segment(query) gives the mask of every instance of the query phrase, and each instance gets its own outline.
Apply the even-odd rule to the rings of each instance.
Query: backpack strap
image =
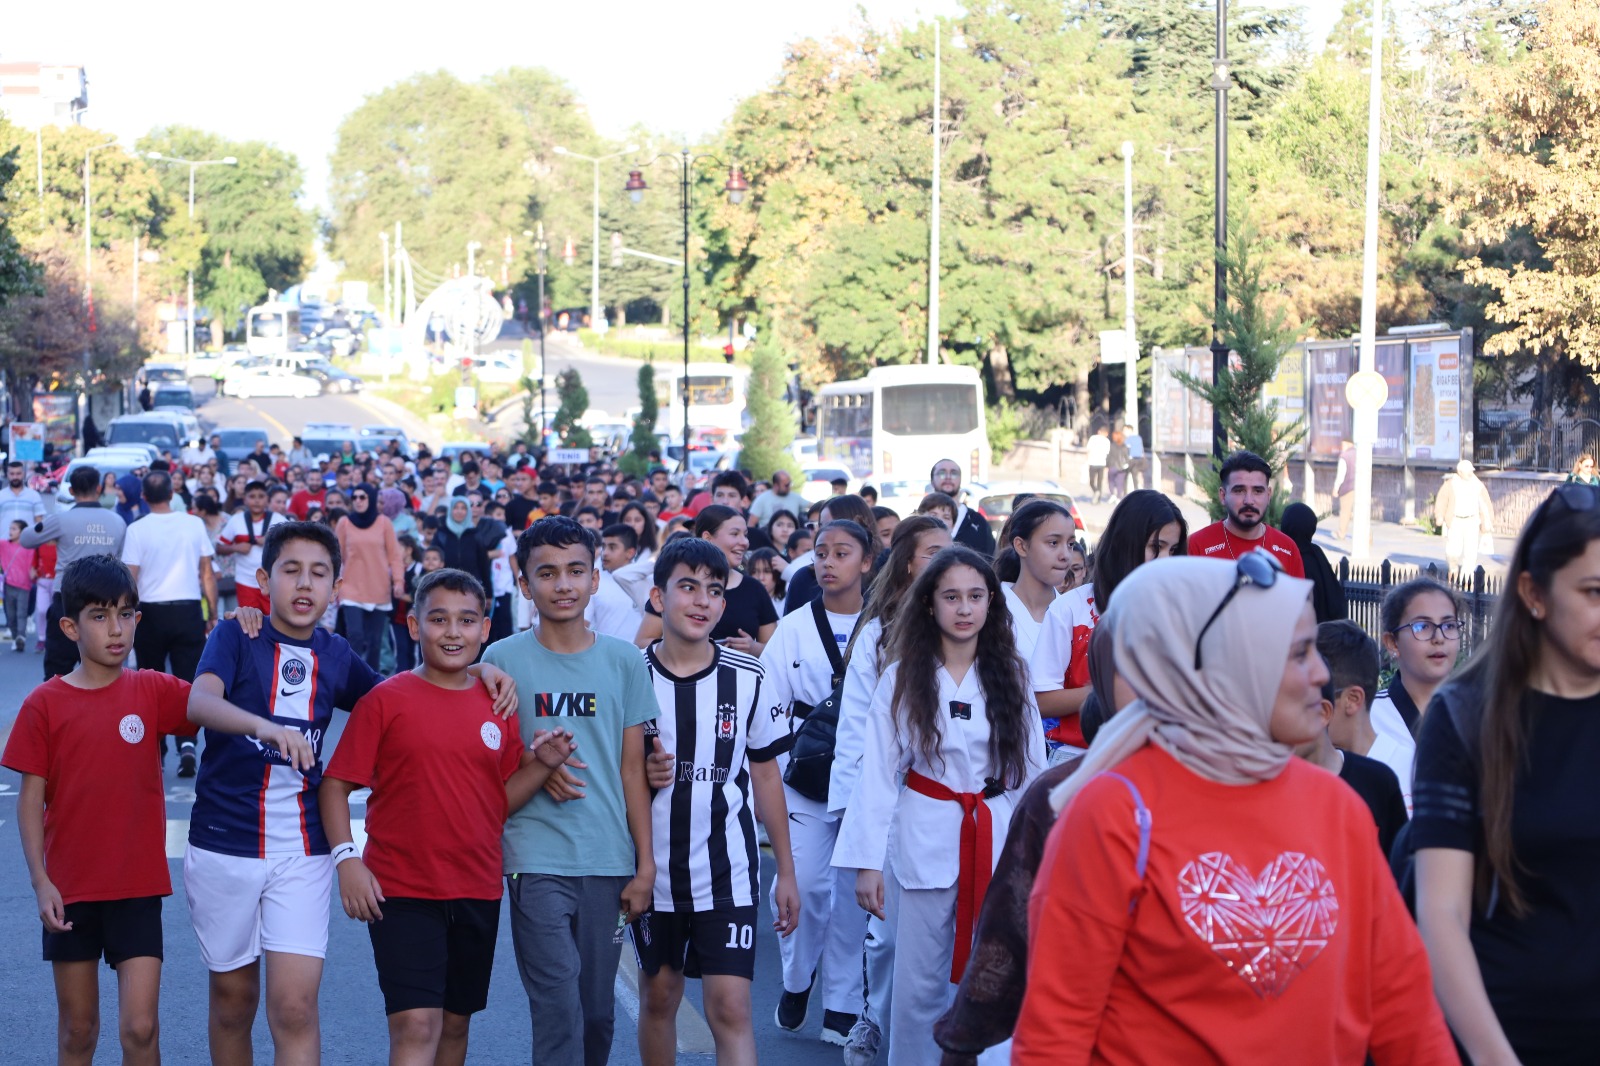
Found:
[[[1101,775],[1117,779],[1123,783],[1132,796],[1135,806],[1135,820],[1139,830],[1139,842],[1136,860],[1136,872],[1138,879],[1142,882],[1146,874],[1149,855],[1153,819],[1151,813],[1142,799],[1142,795],[1136,785],[1123,774],[1108,770]],[[1135,898],[1129,905],[1130,916],[1136,909],[1139,899]]]
[[[845,666],[844,660],[837,647],[837,643],[826,613],[822,595],[819,593],[811,602],[812,615],[822,644],[832,669],[832,685],[836,687],[844,674]]]

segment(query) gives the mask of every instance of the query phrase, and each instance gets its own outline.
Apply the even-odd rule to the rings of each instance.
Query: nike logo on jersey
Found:
[[[534,717],[580,717],[591,718],[597,715],[597,694],[592,692],[578,692],[556,693],[543,692],[534,694]]]
[[[278,694],[282,697],[294,696],[296,690],[292,689],[280,689]]]
[[[801,660],[795,660],[792,665],[794,669],[798,670],[801,666]]]

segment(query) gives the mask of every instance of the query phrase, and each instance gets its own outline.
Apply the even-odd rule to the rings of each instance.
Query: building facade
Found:
[[[88,106],[86,71],[81,65],[51,64],[36,62],[0,62],[0,111],[13,124],[32,130],[51,125],[66,126],[80,121],[77,113]]]

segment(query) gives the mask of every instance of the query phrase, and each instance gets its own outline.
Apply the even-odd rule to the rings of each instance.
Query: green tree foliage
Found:
[[[295,155],[260,141],[235,142],[194,128],[175,126],[154,129],[137,143],[140,151],[196,160],[238,159],[236,166],[205,166],[195,170],[195,216],[205,238],[196,275],[197,298],[225,318],[231,329],[244,311],[265,298],[269,288],[281,291],[301,280],[312,261],[313,215],[301,200],[305,176]],[[157,163],[154,170],[170,198],[187,208],[189,167],[176,163]]]
[[[579,371],[574,367],[569,367],[557,374],[556,383],[559,406],[553,418],[553,427],[566,447],[590,447],[593,439],[588,430],[581,425],[580,420],[589,407],[589,395],[583,384]]]
[[[796,434],[797,420],[796,412],[786,397],[789,371],[786,357],[768,331],[763,331],[751,355],[751,369],[747,387],[747,400],[752,422],[742,437],[739,466],[761,480],[769,480],[780,468],[794,473],[797,466],[789,450]]]
[[[1269,310],[1261,265],[1252,258],[1253,234],[1247,233],[1240,237],[1236,251],[1227,261],[1230,305],[1223,313],[1223,339],[1232,351],[1230,365],[1219,370],[1217,385],[1180,372],[1177,377],[1190,390],[1210,404],[1220,414],[1228,451],[1247,450],[1259,455],[1279,475],[1285,468],[1289,453],[1305,436],[1305,425],[1279,426],[1275,420],[1275,409],[1263,402],[1264,391],[1277,374],[1281,363],[1298,339],[1282,311]],[[1218,467],[1214,461],[1197,469],[1197,481],[1214,520],[1223,518]],[[1268,513],[1268,521],[1274,525],[1288,501],[1280,485],[1276,487]]]
[[[660,411],[655,381],[653,364],[647,362],[640,366],[637,378],[640,407],[638,415],[634,418],[629,451],[619,463],[619,467],[632,476],[643,476],[648,472],[650,452],[659,448],[659,442],[655,433],[655,426]]]
[[[26,254],[10,223],[12,213],[10,183],[18,171],[19,148],[14,147],[0,153],[0,309],[13,297],[37,294],[42,273],[39,265]]]

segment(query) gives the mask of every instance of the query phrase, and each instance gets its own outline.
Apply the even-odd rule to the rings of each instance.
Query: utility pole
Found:
[[[1365,560],[1371,553],[1372,481],[1372,455],[1377,436],[1378,413],[1387,398],[1387,381],[1375,370],[1376,308],[1379,172],[1379,139],[1381,130],[1382,1],[1374,0],[1373,10],[1366,168],[1364,247],[1361,314],[1361,336],[1357,372],[1347,384],[1347,398],[1354,409],[1353,436],[1356,452],[1352,557]]]
[[[934,24],[935,48],[932,128],[931,215],[929,262],[929,299],[926,362],[931,365],[939,363],[940,268],[941,178],[942,161],[941,130],[942,108],[941,44],[943,35],[943,26],[935,19]]]
[[[1133,141],[1123,141],[1121,147],[1124,163],[1125,202],[1124,207],[1125,246],[1124,265],[1124,327],[1126,347],[1125,408],[1125,421],[1138,432],[1139,422],[1137,361],[1139,357],[1139,348],[1135,328],[1135,268],[1134,245],[1132,165],[1134,146]]]
[[[1215,207],[1214,232],[1214,310],[1212,350],[1212,384],[1220,389],[1223,368],[1228,361],[1229,349],[1222,337],[1222,323],[1227,304],[1227,285],[1226,281],[1228,148],[1227,131],[1227,97],[1231,76],[1227,59],[1226,26],[1226,0],[1216,0],[1216,53],[1211,87],[1215,94],[1215,140],[1214,185]],[[1220,464],[1227,446],[1221,410],[1213,405],[1213,456]]]

